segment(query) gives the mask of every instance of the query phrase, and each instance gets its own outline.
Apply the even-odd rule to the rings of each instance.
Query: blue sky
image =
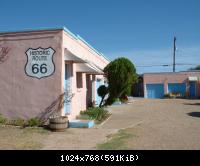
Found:
[[[172,66],[168,67],[156,66],[153,65],[172,64],[173,44],[173,38],[175,34],[177,38],[177,54],[176,59],[177,63],[197,65],[200,64],[200,0],[20,0],[16,1],[10,0],[0,0],[0,31],[8,31],[34,28],[59,27],[65,26],[74,33],[79,35],[98,50],[103,53],[112,60],[118,57],[124,56],[132,60],[136,67],[138,73],[149,72],[153,72],[172,71]],[[191,65],[184,66],[176,66],[177,71],[187,70]]]

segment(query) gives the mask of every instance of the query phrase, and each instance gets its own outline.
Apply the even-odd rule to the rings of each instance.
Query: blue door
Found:
[[[184,83],[169,83],[168,86],[168,92],[171,93],[180,93],[183,97],[185,95],[186,91],[186,84]]]
[[[146,84],[147,96],[147,98],[163,98],[164,94],[164,85],[162,84]]]
[[[195,97],[195,82],[190,82],[189,85],[189,91],[190,97]]]
[[[65,64],[65,76],[64,85],[65,91],[68,91],[69,92],[71,88],[70,77],[70,65],[69,64]],[[68,101],[68,99],[65,95],[64,97],[65,102],[64,105],[64,110],[65,114],[69,114],[70,112],[70,103],[66,101]]]
[[[95,93],[96,99],[96,103],[94,104],[99,105],[101,101],[101,97],[99,96],[97,91],[98,89],[102,84],[101,85],[101,80],[97,79],[96,82],[96,95]]]

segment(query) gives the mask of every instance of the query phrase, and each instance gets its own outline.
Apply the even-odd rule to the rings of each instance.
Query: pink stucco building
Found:
[[[200,71],[188,71],[184,72],[177,72],[171,73],[173,72],[163,73],[146,73],[143,75],[144,87],[144,97],[147,98],[161,98],[165,95],[163,94],[172,93],[179,93],[183,96],[191,97],[192,98],[196,98],[200,97]]]
[[[64,105],[62,111],[62,115],[67,114],[70,119],[75,119],[81,110],[85,110],[93,102],[99,103],[99,98],[96,92],[97,88],[102,84],[104,84],[103,68],[109,63],[109,60],[91,46],[79,36],[73,34],[65,28],[54,28],[56,29],[31,30],[12,32],[1,32],[0,35],[0,113],[9,118],[29,118],[37,116],[43,112],[53,108],[59,96],[66,90],[74,95],[71,102]]]

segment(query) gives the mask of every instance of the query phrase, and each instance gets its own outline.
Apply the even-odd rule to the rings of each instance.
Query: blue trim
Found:
[[[63,30],[75,39],[78,40],[78,39],[82,41],[83,42],[96,53],[100,56],[104,57],[106,60],[111,61],[106,57],[102,54],[102,53],[98,51],[88,43],[81,37],[78,35],[76,35],[70,31],[70,30],[65,27],[56,27],[52,28],[41,28],[37,29],[31,28],[29,30],[29,28],[21,30],[5,31],[0,31],[0,35],[4,33],[18,33],[27,32],[42,31],[46,31],[51,30],[49,31],[58,30]]]
[[[78,37],[68,29],[65,27],[63,27],[63,30],[70,35],[75,39],[78,40]]]
[[[77,38],[87,45],[89,47],[95,52],[100,55],[102,54],[99,52],[87,42],[79,35],[77,35]]]
[[[108,58],[103,55],[104,54],[98,51],[87,42],[79,35],[77,35],[77,38],[83,42],[94,51],[94,52],[103,57],[107,60],[110,61]]]
[[[71,87],[70,76],[69,72],[70,73],[71,73],[69,67],[70,67],[69,64],[65,64],[65,74],[64,85],[64,89],[68,89],[68,87]],[[64,113],[66,114],[70,114],[71,110],[71,103],[69,102],[66,103],[65,101],[64,106]],[[64,100],[66,100],[66,96],[64,96]]]
[[[95,93],[96,97],[96,100],[95,98],[96,102],[97,103],[95,103],[98,107],[101,101],[101,97],[97,94],[99,93],[97,92],[99,87],[102,85],[101,81],[97,79],[95,82],[96,83],[95,87],[96,85],[96,92],[95,90],[96,95]]]
[[[72,128],[90,128],[94,126],[95,124],[93,120],[87,120],[89,121],[81,120],[72,120],[70,121],[69,122],[69,127]]]

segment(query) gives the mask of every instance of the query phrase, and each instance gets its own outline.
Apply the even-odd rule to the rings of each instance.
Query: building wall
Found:
[[[88,101],[92,99],[92,101],[95,100],[95,84],[93,84],[97,78],[102,78],[102,75],[93,75],[90,86],[88,86],[93,95],[87,96],[86,74],[95,74],[93,73],[82,73],[82,81],[83,83],[81,88],[77,88],[76,71],[77,63],[72,61],[65,61],[65,49],[67,49],[75,55],[81,55],[81,59],[87,60],[98,66],[99,68],[103,69],[109,62],[81,40],[66,32],[65,30],[60,29],[58,30],[50,30],[30,31],[14,33],[1,33],[0,36],[0,104],[0,113],[9,118],[29,118],[41,115],[41,113],[50,111],[56,109],[55,102],[58,103],[58,98],[64,91],[65,69],[65,63],[70,64],[71,68],[70,74],[71,90],[74,96],[70,105],[70,110],[69,119],[74,119],[79,114],[81,110],[86,110]],[[27,62],[27,57],[26,52],[29,48],[36,49],[40,47],[43,48],[47,48],[51,47],[55,50],[55,54],[53,55],[53,59],[55,66],[55,72],[51,76],[42,78],[40,79],[28,76],[25,72],[25,66]],[[1,52],[7,52],[6,60],[4,57],[2,62]],[[64,115],[64,109],[62,109],[61,114]]]
[[[71,103],[71,107],[70,114],[68,116],[69,119],[73,119],[77,117],[76,116],[80,113],[80,111],[86,110],[86,78],[85,73],[82,73],[82,81],[83,83],[82,88],[77,88],[76,75],[76,65],[77,64],[73,63],[73,76],[71,81],[72,81],[71,87],[72,89],[71,88],[73,95],[74,93],[74,97],[72,99]]]
[[[110,62],[102,56],[98,54],[89,47],[82,41],[81,40],[74,37],[68,33],[64,31],[63,32],[63,47],[70,51],[71,52],[75,55],[77,55],[81,57],[82,59],[87,60],[92,62],[98,66],[102,69]]]
[[[68,113],[68,118],[70,119],[74,119],[80,112],[86,110],[88,105],[88,102],[91,102],[95,100],[96,96],[95,92],[96,90],[95,80],[98,78],[102,79],[104,77],[101,75],[96,75],[93,73],[82,73],[83,84],[82,88],[77,88],[76,75],[77,70],[76,72],[77,63],[75,62],[67,62],[67,61],[64,63],[72,63],[73,69],[73,75],[71,79],[71,89],[74,96],[72,99],[71,104],[71,110],[69,115]],[[98,54],[90,48],[84,43],[80,40],[64,31],[63,32],[63,49],[67,49],[68,50],[75,55],[79,56],[83,59],[91,62],[98,66],[99,68],[104,69],[104,67],[110,62]],[[87,87],[86,75],[89,74],[90,76],[90,81]],[[87,91],[89,91],[90,95],[87,95]],[[86,88],[88,87],[89,89]]]
[[[5,48],[9,49],[6,60],[4,62],[0,62],[0,113],[9,118],[28,118],[36,116],[40,113],[46,110],[46,108],[52,104],[63,91],[62,86],[62,65],[64,57],[62,46],[62,31],[55,30],[53,31],[44,31],[24,32],[16,33],[0,34],[0,49]],[[25,70],[25,65],[27,61],[27,56],[25,52],[30,48],[35,49],[39,47],[45,48],[52,47],[56,51],[53,57],[53,59],[55,66],[55,72],[51,76],[39,79],[31,77],[26,75]]]
[[[197,96],[200,96],[200,72],[178,72],[176,73],[148,73],[143,75],[144,79],[144,92],[146,99],[147,97],[146,83],[147,84],[151,84],[160,83],[164,84],[164,89],[165,93],[168,93],[168,83],[186,83],[187,86],[188,82],[188,77],[194,76],[198,77],[198,81],[196,83],[197,86],[196,91]]]

